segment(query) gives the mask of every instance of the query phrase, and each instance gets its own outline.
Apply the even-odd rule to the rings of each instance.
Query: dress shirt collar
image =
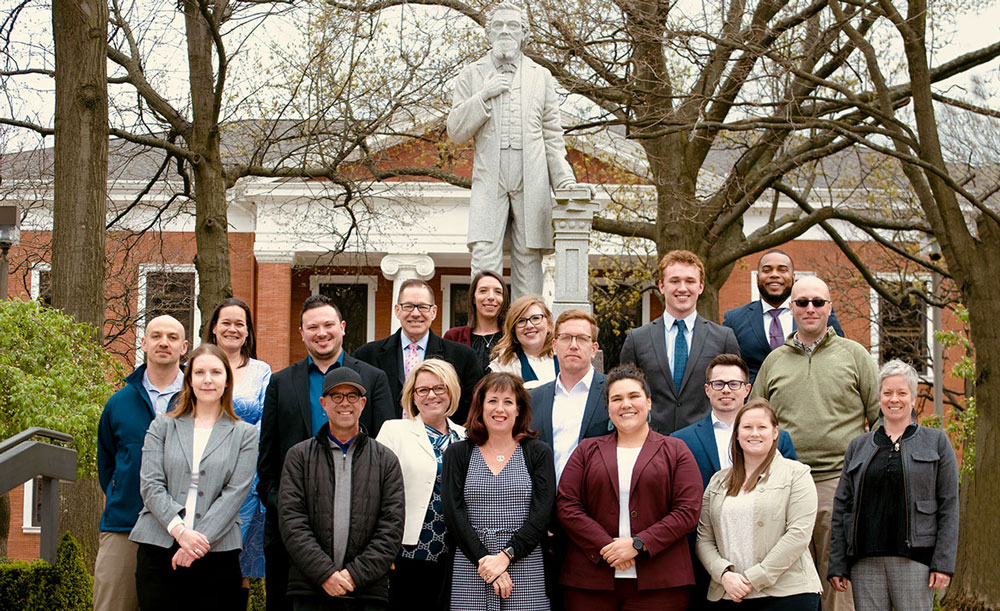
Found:
[[[762,313],[767,314],[772,310],[782,308],[784,312],[790,312],[790,297],[778,306],[773,306],[761,297],[760,301],[762,308]]]
[[[711,413],[711,421],[714,429],[733,431],[732,426],[727,424],[719,419],[713,410]]]
[[[697,318],[697,309],[683,319],[686,331],[692,332]],[[665,328],[668,333],[672,330],[674,324],[677,319],[671,315],[666,311],[663,312],[663,317]]]
[[[415,342],[412,342],[404,332],[400,331],[401,341],[401,346],[404,353],[408,350],[411,343],[416,343],[423,352],[426,353],[427,346],[429,342],[429,337],[430,333],[429,331],[421,338]]]
[[[556,376],[556,395],[563,395],[568,396],[576,392],[584,392],[588,393],[593,381],[595,369],[591,366],[588,371],[581,380],[577,382],[572,389],[568,390],[564,387],[560,376]]]

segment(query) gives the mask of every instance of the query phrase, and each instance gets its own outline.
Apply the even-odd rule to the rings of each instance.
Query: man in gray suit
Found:
[[[553,77],[549,71],[521,54],[521,45],[529,27],[527,16],[521,8],[511,2],[500,2],[489,12],[486,22],[486,37],[492,49],[486,56],[464,67],[456,82],[452,107],[447,120],[448,137],[458,145],[473,138],[475,149],[469,216],[468,246],[472,255],[472,275],[484,269],[502,273],[504,237],[510,227],[512,298],[542,291],[541,255],[553,248],[551,188],[568,188],[575,185],[575,178],[568,162]]]
[[[628,332],[620,357],[621,363],[633,363],[643,370],[652,391],[652,428],[662,434],[670,434],[703,418],[709,413],[711,406],[704,390],[706,368],[713,358],[722,353],[740,354],[739,346],[732,330],[705,319],[697,313],[698,298],[704,289],[705,267],[694,252],[673,249],[660,260],[658,286],[665,299],[665,310],[662,317]]]

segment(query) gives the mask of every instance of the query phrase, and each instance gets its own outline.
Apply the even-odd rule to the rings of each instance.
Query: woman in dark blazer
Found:
[[[246,607],[239,560],[242,537],[237,516],[254,477],[258,441],[255,427],[237,418],[232,407],[233,377],[224,351],[212,344],[204,344],[193,352],[185,370],[183,388],[176,408],[153,421],[145,436],[140,477],[140,492],[144,505],[129,538],[138,544],[136,578],[139,603],[143,611],[187,609],[213,611]]]
[[[509,297],[506,285],[500,275],[490,270],[482,270],[473,277],[468,293],[468,324],[450,329],[444,334],[443,338],[469,346],[476,352],[481,369],[485,371],[490,361],[493,349],[502,336],[505,317],[509,303]]]
[[[555,500],[555,477],[552,450],[529,429],[531,421],[530,397],[517,376],[505,373],[489,373],[479,382],[474,390],[466,427],[468,439],[451,444],[443,461],[442,503],[448,530],[458,543],[452,575],[451,609],[457,611],[501,609],[549,611],[549,602],[545,587],[543,559],[540,542],[547,530]]]
[[[689,597],[688,586],[695,583],[687,535],[698,523],[702,494],[701,476],[694,459],[684,442],[652,432],[648,422],[651,406],[648,386],[641,371],[632,365],[623,365],[609,372],[606,383],[608,413],[616,431],[606,436],[582,440],[561,475],[557,500],[558,517],[571,542],[560,575],[566,611],[591,611],[618,610],[637,603],[664,610],[686,610]]]

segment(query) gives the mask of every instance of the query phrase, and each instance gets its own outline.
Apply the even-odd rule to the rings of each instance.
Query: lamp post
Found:
[[[8,296],[8,280],[9,270],[7,254],[10,248],[18,245],[20,236],[18,210],[16,205],[2,205],[0,209],[0,299],[6,300]]]

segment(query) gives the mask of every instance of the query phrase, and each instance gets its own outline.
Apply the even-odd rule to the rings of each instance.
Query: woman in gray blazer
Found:
[[[140,478],[140,492],[144,505],[129,539],[138,543],[136,578],[140,606],[145,611],[186,609],[217,611],[245,607],[239,558],[241,539],[238,514],[254,476],[257,454],[257,429],[237,417],[232,408],[233,376],[225,354],[218,346],[205,343],[192,353],[185,370],[183,387],[176,408],[152,421],[144,440]]]

